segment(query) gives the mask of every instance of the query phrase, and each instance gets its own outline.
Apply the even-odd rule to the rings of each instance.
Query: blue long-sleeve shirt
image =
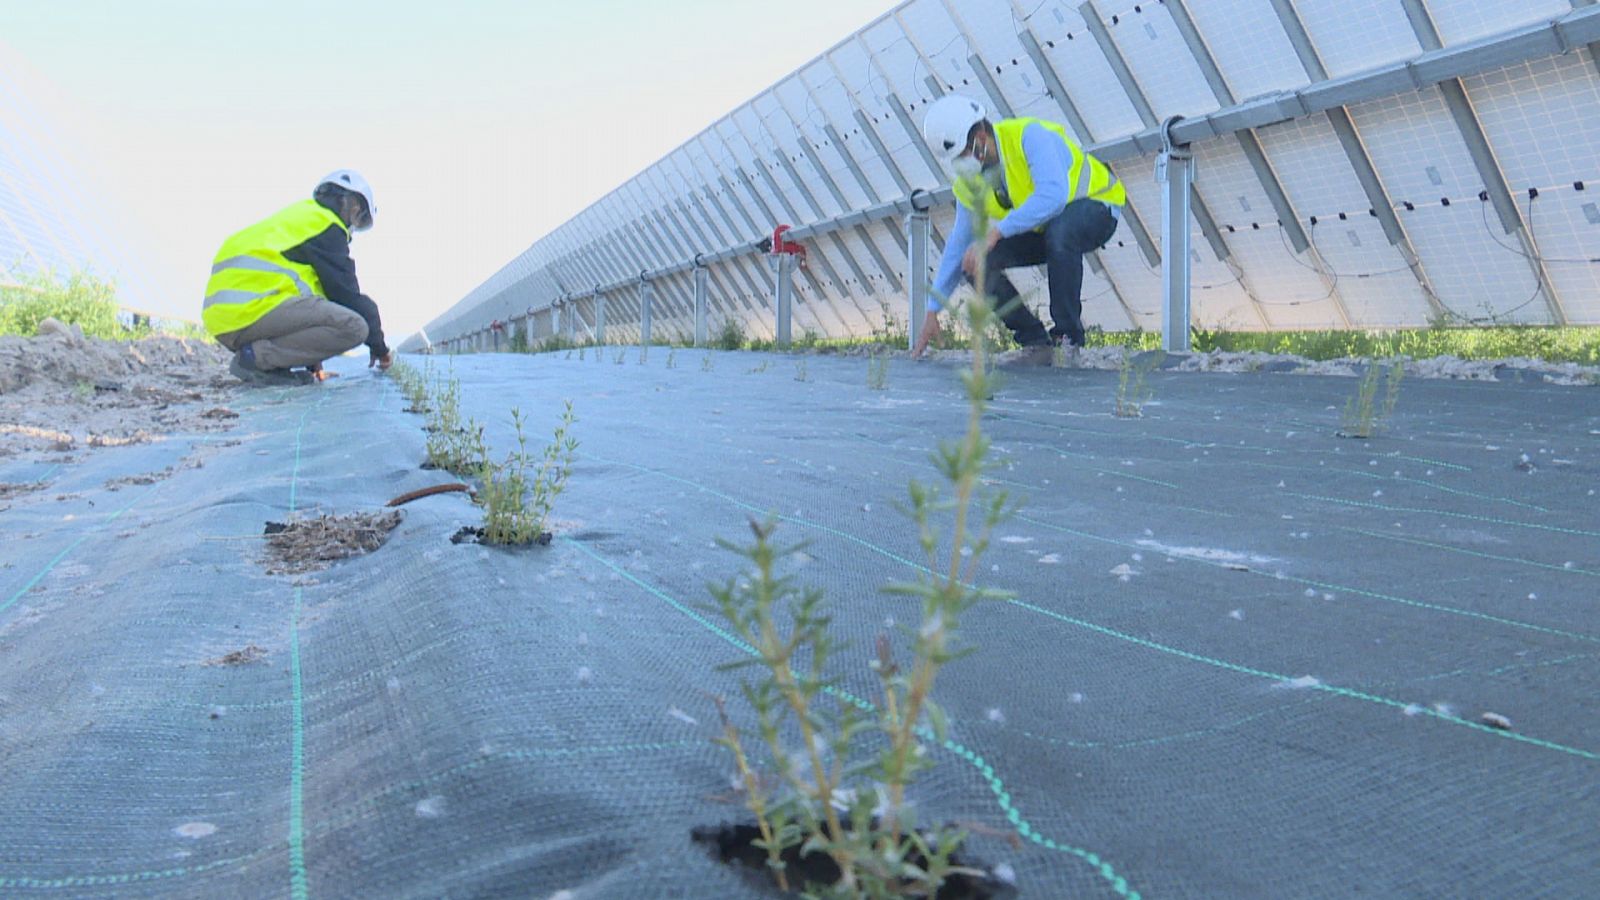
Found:
[[[1034,182],[1034,194],[992,226],[1004,238],[1031,231],[1061,214],[1068,202],[1072,152],[1061,137],[1038,123],[1032,123],[1023,130],[1022,149]],[[961,261],[974,239],[971,213],[958,203],[955,220],[935,278],[929,303],[930,312],[939,310],[941,301],[947,300],[962,278]]]

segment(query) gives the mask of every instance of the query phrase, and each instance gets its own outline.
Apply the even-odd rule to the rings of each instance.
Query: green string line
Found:
[[[305,860],[303,803],[304,767],[304,701],[298,630],[304,588],[296,586],[289,632],[292,710],[292,746],[288,836],[291,897],[295,900],[305,900],[308,896],[308,873]],[[303,435],[306,422],[312,412],[321,408],[330,395],[324,391],[315,404],[310,404],[302,414],[296,433],[289,505],[291,517],[297,509],[298,476],[302,457]]]
[[[308,877],[304,854],[303,798],[304,740],[303,698],[298,636],[298,626],[302,597],[302,588],[296,587],[290,631],[290,659],[293,705],[292,772],[291,776],[289,826],[289,860],[291,879],[291,896],[297,900],[308,898]]]
[[[147,492],[141,494],[110,515],[98,526],[85,533],[61,551],[42,569],[3,603],[0,603],[0,613],[4,612],[42,581],[46,577],[71,553],[91,537],[97,534],[137,503],[147,496]]]
[[[1091,865],[1119,896],[1132,900],[1141,900],[1141,896],[1112,865],[1091,851],[1055,841],[1038,832],[1021,814],[994,768],[974,751],[956,742],[946,739],[939,743],[946,750],[965,760],[980,772],[1006,817],[1020,836],[1042,847],[1074,856]],[[575,548],[610,570],[686,615],[747,655],[758,655],[755,649],[703,615],[691,609],[656,587],[646,582],[580,543],[563,538],[561,543]],[[875,705],[840,688],[830,687],[826,691],[866,712],[876,712]],[[924,740],[937,741],[927,729],[919,727],[915,730]]]
[[[1305,584],[1316,584],[1327,588],[1461,615],[1588,642],[1600,642],[1600,638],[1562,631],[1447,607],[1438,606],[1349,587],[1301,580]],[[777,516],[778,519],[838,536],[926,574],[934,574],[928,569],[853,535],[797,517]],[[696,488],[745,509],[764,514],[751,505],[689,480],[634,464],[597,457],[591,457],[606,462],[631,468]],[[1438,716],[1449,721],[1460,723],[1499,737],[1504,737],[1551,749],[1557,749],[1588,758],[1600,758],[1587,752],[1539,740],[1449,717]],[[1014,518],[1053,530],[1120,547],[1140,547],[1135,544],[1078,531],[1018,514]],[[1244,673],[1272,677],[1253,669],[1200,656],[1173,648],[1169,651],[1182,658],[1216,664]],[[1351,691],[1342,695],[1358,699],[1373,698],[1373,702],[1405,708],[1408,704]],[[1167,651],[1166,646],[1136,639],[1139,646]],[[1111,636],[1119,636],[1119,633],[1086,624],[1085,626]],[[1079,621],[1048,613],[1050,617],[1075,624]],[[1035,607],[1014,600],[1008,601],[1032,610],[1044,612]]]
[[[1432,709],[1357,690],[1318,683],[1306,688],[1405,711],[1411,711],[1502,738],[1519,742],[1593,761],[1600,761],[1600,754],[1517,733],[1498,729],[1476,722],[1445,714]],[[1016,599],[1011,599],[1003,602],[1119,640],[1218,668],[1280,683],[1292,681],[1291,677],[1241,665],[1172,647],[1062,614]]]
[[[1600,537],[1600,532],[1531,523],[1435,509],[1402,507],[1292,492],[1286,492],[1284,495],[1354,507],[1444,516],[1494,524],[1590,537]]]
[[[102,531],[134,506],[160,490],[165,484],[157,484],[140,493],[119,509],[109,514],[94,528],[87,532],[62,551],[26,584],[0,606],[0,614],[5,611],[42,580],[74,550],[90,537]],[[202,446],[210,442],[214,436],[208,435],[199,442]],[[54,469],[60,469],[61,465],[57,464]]]
[[[1405,476],[1383,475],[1357,470],[1334,467],[1319,467],[1313,470],[1306,467],[1250,461],[1240,461],[1242,465],[1253,467],[1293,472],[1301,474],[1324,471],[1361,477],[1382,482],[1400,482],[1416,484],[1451,494],[1482,500],[1508,504],[1545,513],[1552,512],[1548,508],[1508,498],[1474,492],[1450,487],[1422,479]]]
[[[1429,541],[1344,526],[1331,526],[1338,530],[1388,540],[1432,548],[1454,553],[1497,561],[1514,563],[1559,572],[1591,576],[1600,576],[1600,572],[1577,567],[1560,566],[1519,557],[1504,556],[1486,553]]]
[[[1398,454],[1394,454],[1392,458],[1432,465],[1465,472],[1471,472],[1474,470],[1470,467],[1432,459],[1409,456]]]

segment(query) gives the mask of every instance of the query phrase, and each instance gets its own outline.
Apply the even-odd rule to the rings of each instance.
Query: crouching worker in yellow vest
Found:
[[[327,377],[320,364],[365,342],[370,350],[369,366],[388,369],[394,357],[385,343],[377,304],[360,291],[349,247],[352,232],[371,228],[375,207],[371,187],[359,173],[340,169],[318,183],[311,198],[290,206],[227,239],[214,259],[201,318],[208,332],[235,355],[229,371],[246,383],[269,384],[305,383]]]
[[[1039,361],[1044,363],[1053,344],[1065,344],[1069,354],[1083,345],[1082,305],[1083,255],[1106,245],[1115,232],[1126,196],[1124,187],[1103,163],[1082,149],[1059,124],[1025,117],[989,122],[985,106],[970,98],[954,94],[941,97],[928,108],[923,131],[934,152],[958,173],[966,166],[982,171],[982,188],[976,190],[968,179],[956,179],[957,213],[932,289],[928,314],[912,355],[920,356],[939,329],[938,312],[963,278],[971,285],[980,253],[987,254],[984,293],[992,299],[1019,345],[1042,350]],[[1022,303],[1005,269],[1042,264],[1046,267],[1053,327],[1047,332],[1037,316]],[[973,213],[981,210],[989,220],[986,235],[973,235]]]

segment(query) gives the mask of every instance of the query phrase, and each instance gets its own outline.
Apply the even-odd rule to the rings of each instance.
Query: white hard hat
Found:
[[[982,104],[972,98],[956,94],[947,94],[930,105],[925,116],[923,132],[935,154],[947,164],[952,163],[966,147],[968,134],[973,126],[987,118],[987,110]]]
[[[327,175],[317,183],[317,187],[331,184],[360,195],[365,201],[368,215],[365,221],[351,225],[353,231],[363,231],[370,228],[376,215],[376,208],[372,188],[365,178],[356,171],[348,169],[339,169]]]

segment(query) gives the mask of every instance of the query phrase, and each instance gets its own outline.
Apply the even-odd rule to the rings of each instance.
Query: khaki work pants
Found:
[[[234,353],[247,343],[253,344],[257,369],[268,370],[313,366],[362,344],[368,336],[368,324],[359,314],[332,301],[317,297],[298,297],[286,301],[246,328],[218,335],[216,340]]]

